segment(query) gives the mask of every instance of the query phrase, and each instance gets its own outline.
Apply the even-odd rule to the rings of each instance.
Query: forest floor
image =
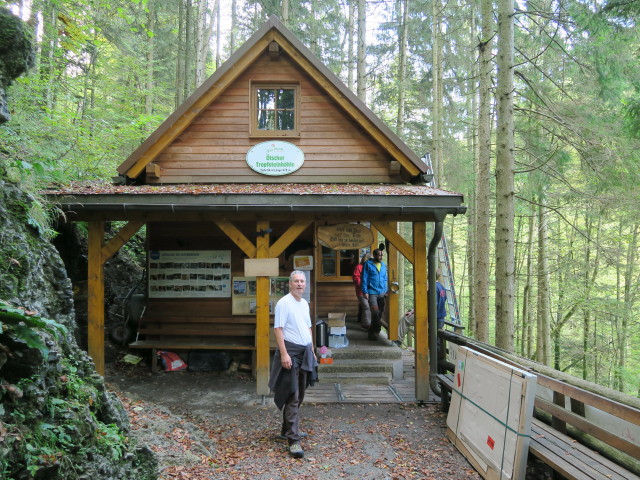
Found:
[[[134,366],[118,362],[107,366],[106,380],[108,388],[119,396],[128,411],[133,433],[139,443],[145,444],[158,455],[160,479],[257,479],[357,479],[362,480],[439,479],[482,479],[446,437],[446,415],[440,412],[438,404],[375,404],[305,403],[301,408],[301,429],[309,435],[301,442],[306,453],[303,459],[295,460],[288,455],[286,442],[277,438],[280,430],[281,414],[274,405],[272,397],[262,398],[255,394],[255,383],[246,372],[210,373],[178,372],[151,374],[145,365]]]

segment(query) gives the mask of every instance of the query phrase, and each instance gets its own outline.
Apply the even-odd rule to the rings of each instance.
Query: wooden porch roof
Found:
[[[397,221],[442,221],[445,216],[465,213],[467,207],[462,205],[464,195],[421,185],[321,184],[250,184],[152,185],[120,186],[103,183],[82,183],[46,191],[47,196],[63,210],[70,220],[117,220],[138,219],[153,213],[164,216],[168,213],[183,214],[243,214],[250,216],[268,214],[274,219],[274,215],[289,217],[293,214],[318,215],[337,215],[343,218],[392,218]]]

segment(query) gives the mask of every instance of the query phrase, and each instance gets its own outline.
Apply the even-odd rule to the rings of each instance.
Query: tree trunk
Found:
[[[154,61],[155,39],[154,35],[147,35],[147,59],[145,98],[145,113],[150,116],[153,112],[154,90]],[[153,33],[155,30],[155,23],[156,19],[155,12],[155,1],[151,0],[147,4],[147,12],[148,30]]]
[[[636,287],[634,283],[636,255],[638,243],[639,224],[635,223],[632,230],[630,240],[628,244],[624,277],[624,310],[621,327],[619,333],[620,339],[618,347],[618,360],[617,364],[615,388],[624,393],[624,382],[622,373],[626,367],[629,329],[629,325],[633,320],[633,311]]]
[[[496,346],[508,351],[513,351],[514,311],[514,200],[514,134],[513,101],[514,11],[514,0],[498,0],[498,40],[497,59],[498,67],[497,102],[498,106],[496,160],[496,233],[495,237],[496,247],[496,301]]]
[[[533,272],[533,246],[534,228],[535,224],[533,210],[529,216],[527,252],[527,259],[526,257],[527,268],[526,281],[523,294],[523,307],[522,320],[523,324],[522,329],[523,333],[522,338],[522,355],[532,359],[532,304]]]
[[[186,81],[185,72],[185,56],[184,52],[185,44],[184,38],[185,34],[185,9],[183,0],[179,0],[178,31],[177,59],[176,60],[176,102],[175,106],[176,108],[184,102],[184,85]]]
[[[432,7],[433,25],[432,42],[433,66],[432,70],[433,74],[432,111],[432,123],[433,127],[432,136],[432,159],[438,187],[444,188],[443,138],[442,124],[443,118],[443,89],[442,84],[443,78],[442,55],[442,34],[441,30],[442,16],[442,0],[433,0]]]
[[[401,138],[404,130],[405,104],[406,76],[406,61],[408,26],[408,0],[400,0],[402,16],[398,30],[399,44],[399,48],[398,87],[398,103],[396,127],[396,132]]]
[[[195,47],[193,39],[194,35],[194,29],[193,0],[186,0],[185,17],[185,33],[184,56],[185,54],[184,63],[184,74],[185,78],[184,85],[183,99],[187,98],[192,90],[191,82],[194,80],[191,74],[193,67],[193,62]]]
[[[213,28],[215,20],[214,12],[218,11],[219,0],[214,0],[214,4],[213,8],[209,9],[209,0],[200,0],[198,7],[198,13],[197,28],[198,32],[196,40],[196,60],[195,83],[196,88],[202,84],[207,79],[206,65],[209,53],[209,46],[213,33]]]
[[[358,0],[358,30],[357,59],[357,96],[362,102],[366,104],[366,0]]]
[[[230,46],[230,54],[234,53],[237,47],[236,44],[238,28],[237,5],[237,0],[232,0],[231,5],[231,17],[230,40],[229,42]]]
[[[222,61],[221,56],[222,56],[221,35],[221,1],[219,0],[216,3],[216,49],[215,64],[216,70],[221,65]]]
[[[354,41],[354,33],[356,21],[356,5],[355,0],[351,0],[349,3],[348,34],[348,86],[351,91],[355,91],[354,72],[355,68]]]
[[[546,201],[543,193],[539,195],[538,218],[538,269],[537,273],[538,279],[537,336],[537,347],[536,358],[538,362],[548,366],[552,366],[550,327],[549,292],[547,246],[547,238]]]
[[[489,338],[489,287],[490,265],[490,232],[491,212],[489,200],[490,196],[491,148],[491,96],[490,92],[492,65],[491,67],[493,29],[492,0],[483,0],[481,5],[482,39],[478,45],[480,70],[479,81],[478,149],[475,204],[476,217],[474,289],[474,308],[475,338],[488,344]]]
[[[289,26],[289,0],[282,0],[281,13],[282,21],[285,26]]]
[[[54,99],[55,96],[54,85],[56,67],[55,52],[58,41],[57,14],[56,4],[53,2],[46,2],[42,11],[43,35],[41,54],[39,64],[39,71],[42,82],[45,87],[44,100],[44,105],[46,112],[53,113]]]

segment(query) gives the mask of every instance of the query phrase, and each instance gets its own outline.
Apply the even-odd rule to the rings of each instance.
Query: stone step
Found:
[[[363,361],[359,359],[355,360],[351,359],[338,359],[334,358],[333,364],[318,364],[318,370],[319,374],[323,374],[343,372],[355,373],[360,372],[367,372],[371,373],[376,372],[386,372],[393,373],[393,363],[385,360],[370,360]]]
[[[356,384],[379,385],[388,385],[391,380],[391,373],[376,372],[370,373],[354,372],[352,373],[343,373],[321,374],[319,376],[319,383],[322,384],[334,383],[345,384]]]
[[[360,359],[364,360],[373,359],[402,360],[402,350],[397,347],[380,347],[378,348],[371,348],[367,349],[351,348],[331,349],[334,359]]]

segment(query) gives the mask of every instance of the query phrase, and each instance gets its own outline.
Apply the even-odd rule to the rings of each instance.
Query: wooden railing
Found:
[[[578,479],[601,478],[640,479],[640,400],[565,374],[523,358],[501,351],[496,348],[451,332],[439,331],[439,338],[458,345],[462,345],[518,368],[534,373],[537,377],[537,384],[530,452],[565,477]],[[450,362],[442,361],[439,366],[439,378],[443,391],[443,402],[447,402],[447,392],[453,389],[450,373],[454,367]]]

